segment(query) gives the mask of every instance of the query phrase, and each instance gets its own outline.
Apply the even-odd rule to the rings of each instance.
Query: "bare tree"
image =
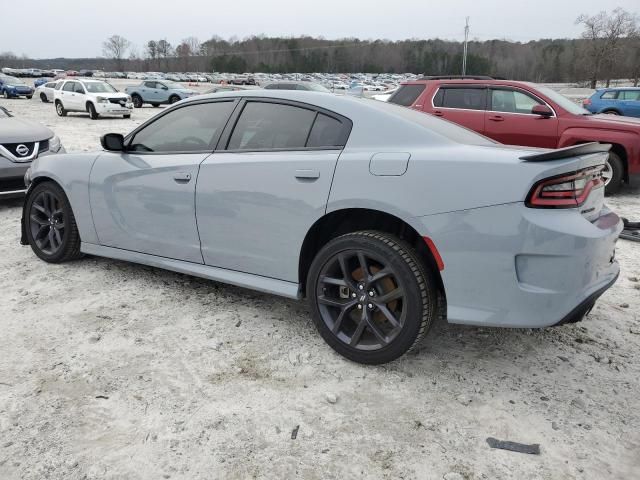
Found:
[[[585,62],[590,62],[590,79],[591,88],[596,88],[597,82],[604,68],[607,72],[607,87],[611,77],[610,73],[615,65],[617,60],[621,39],[633,35],[637,29],[637,17],[623,9],[617,8],[609,15],[606,11],[602,11],[595,15],[591,16],[584,14],[579,16],[576,20],[576,24],[581,24],[585,27],[582,36],[587,42]]]
[[[127,39],[118,35],[111,35],[103,44],[103,52],[104,56],[113,60],[114,60],[118,71],[124,71],[123,61],[126,56],[127,50],[130,48],[131,44]]]

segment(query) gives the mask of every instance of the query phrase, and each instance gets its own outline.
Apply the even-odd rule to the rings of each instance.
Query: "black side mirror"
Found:
[[[110,151],[124,151],[124,137],[122,134],[114,133],[109,133],[102,136],[100,140],[102,146],[105,150]]]
[[[546,118],[553,116],[553,111],[546,105],[537,105],[532,108],[532,114],[539,115]]]

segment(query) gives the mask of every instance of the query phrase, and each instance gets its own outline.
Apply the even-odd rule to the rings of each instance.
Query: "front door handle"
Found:
[[[504,121],[504,117],[503,117],[499,115],[497,115],[489,117],[489,120],[493,121],[500,122]]]
[[[440,110],[435,110],[433,113],[434,116],[436,116],[440,117],[444,115],[443,112],[439,111]]]
[[[298,169],[295,173],[295,177],[299,179],[316,179],[320,177],[320,173],[318,170],[304,169]]]
[[[188,183],[191,179],[191,174],[189,173],[183,172],[179,172],[175,174],[174,173],[173,179],[178,183]]]

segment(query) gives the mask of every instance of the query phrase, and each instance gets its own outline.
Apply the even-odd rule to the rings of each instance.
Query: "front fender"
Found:
[[[71,205],[81,238],[85,242],[98,243],[98,238],[94,227],[89,200],[89,182],[91,170],[100,153],[93,153],[71,154],[60,154],[41,157],[33,162],[31,168],[31,182],[27,194],[31,191],[34,185],[48,179],[55,181],[64,191]]]

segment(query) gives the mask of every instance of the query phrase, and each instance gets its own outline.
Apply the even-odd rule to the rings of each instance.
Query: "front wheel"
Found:
[[[5,99],[9,99],[10,98],[9,94],[7,90],[6,89],[3,93],[3,95]]]
[[[94,120],[98,119],[99,115],[96,110],[94,105],[92,103],[88,103],[87,106],[87,110],[89,114],[91,119]]]
[[[44,103],[48,103],[48,99],[45,93],[41,93],[40,96],[41,101]]]
[[[624,173],[624,165],[620,157],[616,153],[610,152],[609,157],[602,172],[602,176],[605,184],[605,195],[612,195],[618,192],[622,185]]]
[[[138,95],[133,95],[132,97],[132,101],[135,108],[142,108],[143,104],[142,98]]]
[[[63,117],[67,116],[67,113],[61,101],[57,101],[56,104],[56,112],[58,116]]]
[[[396,359],[414,347],[425,334],[436,316],[437,308],[437,290],[431,276],[412,248],[394,235],[375,231],[362,231],[344,235],[331,241],[318,253],[311,266],[307,280],[307,295],[315,324],[321,335],[330,346],[340,354],[353,361],[366,364],[382,364]]]
[[[34,253],[41,259],[50,263],[58,263],[82,257],[80,250],[80,237],[70,204],[63,190],[57,184],[48,181],[37,185],[30,193],[26,200],[25,211],[25,227],[27,239]]]
[[[29,97],[29,95],[25,97],[29,100],[31,100],[33,96],[31,94]]]

